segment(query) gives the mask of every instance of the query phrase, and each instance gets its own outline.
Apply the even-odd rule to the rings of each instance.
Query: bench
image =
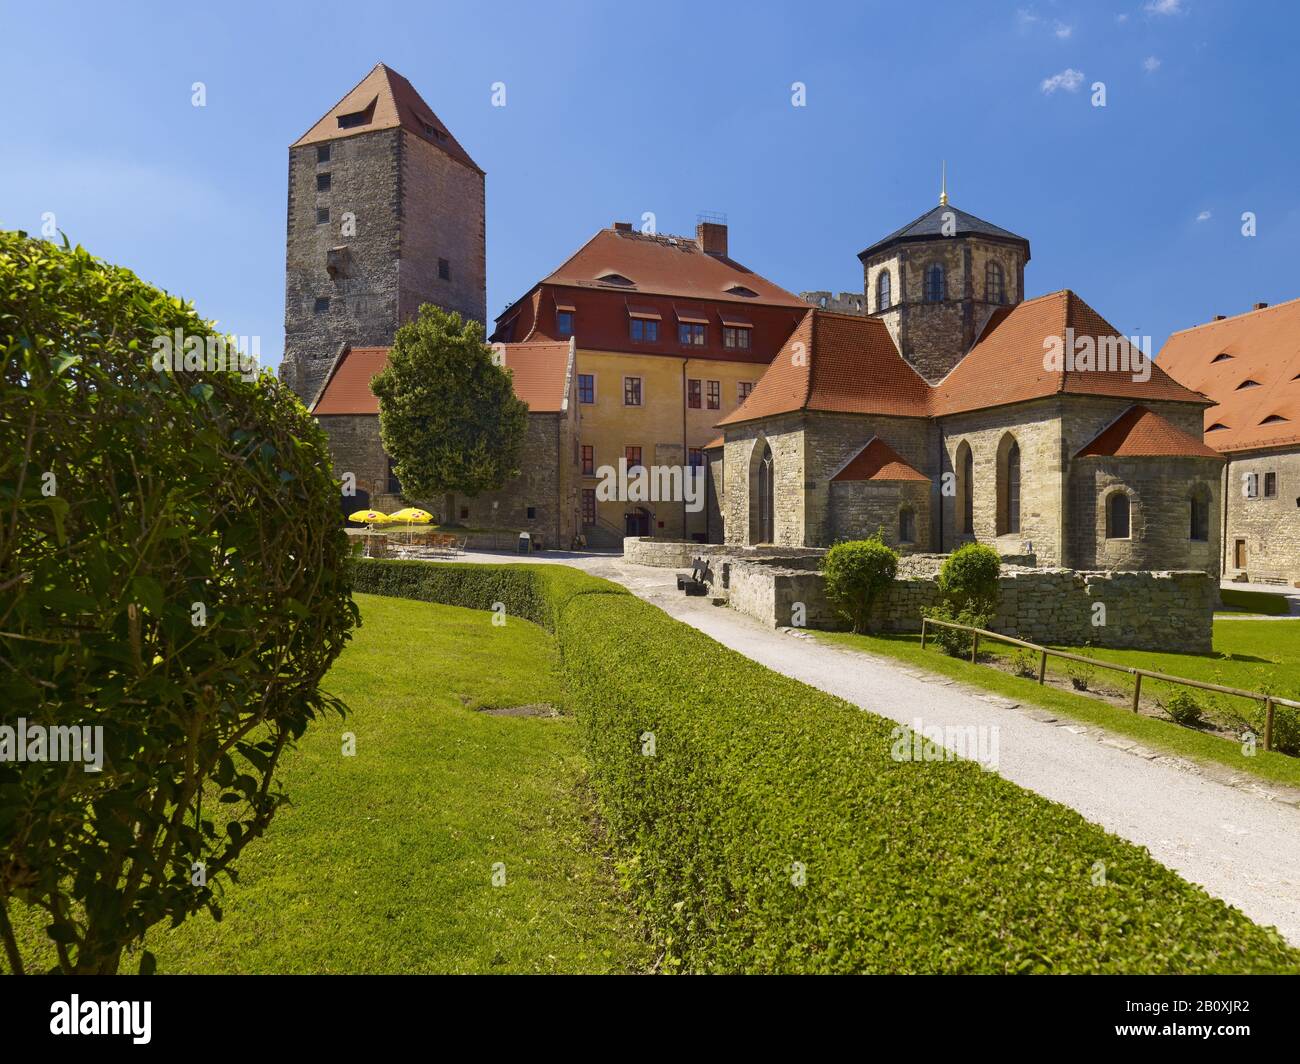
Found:
[[[707,594],[708,590],[706,579],[709,571],[707,561],[701,557],[697,557],[693,562],[691,572],[677,574],[677,589],[684,591],[687,596],[702,596]]]

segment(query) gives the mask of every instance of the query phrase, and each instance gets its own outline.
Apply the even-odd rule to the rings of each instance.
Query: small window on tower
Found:
[[[316,297],[314,305],[314,312],[318,314],[328,313],[330,302],[329,297]]]
[[[330,211],[328,207],[324,207],[316,209],[316,222],[318,225],[323,224],[328,224],[330,220]]]
[[[451,280],[450,262],[444,258],[439,258],[438,263],[438,270],[439,278],[443,280]]]
[[[331,174],[327,172],[317,174],[317,190],[321,192],[329,191],[331,186]]]
[[[531,506],[527,508],[527,519],[531,520],[535,519],[536,515],[536,508]]]
[[[330,145],[327,144],[318,146],[317,151],[317,163],[325,163],[330,161]]]

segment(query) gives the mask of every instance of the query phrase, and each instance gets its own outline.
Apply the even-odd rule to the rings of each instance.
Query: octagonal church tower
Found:
[[[1024,268],[1031,255],[1028,240],[950,205],[944,186],[938,205],[907,225],[863,250],[859,255],[864,271],[864,288],[868,314],[883,320],[904,358],[931,384],[938,382],[969,352],[995,309],[1021,302],[1024,297]]]

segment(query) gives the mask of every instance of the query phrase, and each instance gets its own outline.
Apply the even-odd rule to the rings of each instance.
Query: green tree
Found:
[[[850,621],[854,634],[868,631],[871,609],[876,600],[890,585],[896,576],[898,557],[878,533],[870,539],[840,543],[832,547],[821,560],[827,594],[837,611]]]
[[[386,368],[371,383],[379,399],[381,440],[407,499],[424,499],[444,495],[445,521],[454,520],[454,494],[472,496],[499,489],[518,472],[527,423],[527,405],[515,396],[509,371],[495,364],[479,324],[428,304],[421,306],[418,317],[397,330]]]
[[[247,842],[263,833],[284,795],[271,785],[278,760],[313,720],[344,708],[318,686],[357,621],[326,438],[297,399],[270,376],[173,359],[178,335],[201,351],[219,351],[220,339],[191,306],[84,251],[0,231],[0,723],[10,744],[19,725],[62,737],[63,759],[0,759],[0,943],[10,971],[30,969],[9,915],[19,904],[42,919],[64,973],[115,974],[124,950],[162,920],[178,923],[204,907],[220,919],[217,890]],[[142,953],[139,968],[152,970],[152,956]]]

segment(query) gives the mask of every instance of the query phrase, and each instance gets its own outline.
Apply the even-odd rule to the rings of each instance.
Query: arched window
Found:
[[[1106,539],[1130,539],[1130,500],[1128,494],[1123,491],[1115,491],[1108,496],[1106,502]]]
[[[958,467],[960,471],[959,493],[961,504],[960,530],[964,534],[974,534],[973,505],[973,492],[974,480],[973,453],[968,443],[963,441],[958,450]]]
[[[900,544],[915,542],[915,517],[913,509],[908,506],[903,506],[899,512],[899,540]]]
[[[774,463],[771,449],[766,439],[760,439],[755,445],[751,462],[749,483],[750,493],[750,544],[769,544],[774,542]]]
[[[1007,432],[999,443],[997,469],[997,536],[1018,533],[1021,529],[1021,458],[1019,444],[1011,434]]]
[[[1189,500],[1190,514],[1190,523],[1189,538],[1194,541],[1205,542],[1209,540],[1209,522],[1210,510],[1208,494],[1202,490],[1198,490]]]
[[[990,260],[986,265],[986,299],[989,303],[1002,304],[1006,302],[1006,296],[1003,270],[1000,264]]]
[[[877,311],[888,310],[891,305],[891,277],[889,269],[885,269],[879,273],[877,281]]]

